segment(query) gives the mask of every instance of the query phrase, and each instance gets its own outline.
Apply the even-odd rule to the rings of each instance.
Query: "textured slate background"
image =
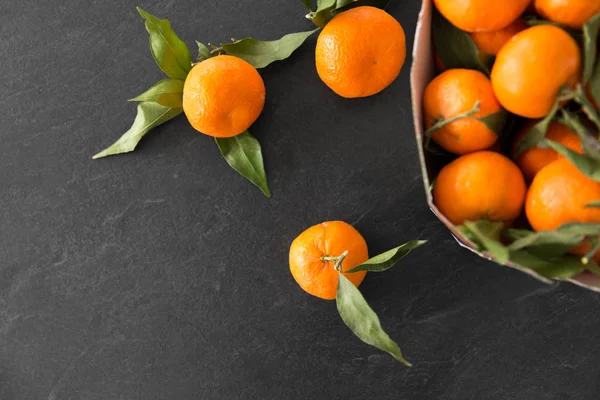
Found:
[[[599,296],[568,284],[545,286],[520,273],[488,263],[461,249],[426,207],[411,125],[408,60],[398,80],[382,94],[362,100],[339,99],[318,80],[313,64],[314,37],[289,60],[261,70],[268,91],[264,114],[251,130],[262,142],[273,198],[269,200],[226,165],[213,142],[190,128],[182,116],[148,135],[135,153],[92,162],[90,156],[117,138],[132,122],[136,106],[125,101],[162,78],[148,51],[147,35],[132,2],[109,0],[87,2],[71,0],[24,3],[0,0],[0,379],[0,400],[359,399],[561,399],[597,399],[600,395]],[[433,243],[408,257],[400,268],[368,276],[361,289],[415,367],[407,369],[353,337],[337,315],[334,302],[323,302],[302,292],[287,271],[287,250],[292,239],[308,226],[329,219],[344,219],[360,229],[374,254],[417,236]],[[214,42],[247,35],[267,39],[310,28],[300,1],[143,1],[146,10],[171,20],[176,31],[193,49],[195,39]],[[393,0],[389,10],[403,24],[411,47],[419,5],[417,0]]]

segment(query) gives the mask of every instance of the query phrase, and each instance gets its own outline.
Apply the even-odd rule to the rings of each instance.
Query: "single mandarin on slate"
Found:
[[[528,26],[522,18],[519,18],[507,26],[498,30],[490,31],[474,32],[468,33],[479,50],[487,54],[496,55],[505,43],[509,41],[514,35],[528,28]]]
[[[337,94],[346,98],[353,98],[370,96],[380,92],[391,84],[398,76],[404,63],[406,55],[405,34],[400,24],[389,14],[378,8],[363,5],[341,13],[336,16],[324,27],[317,40],[315,56],[317,73],[322,81]]]
[[[527,8],[531,0],[434,0],[435,5],[439,11],[447,20],[460,29],[468,32],[493,31],[501,29],[507,26],[517,19]]]
[[[235,136],[247,130],[255,121],[263,110],[265,99],[265,86],[259,73],[251,64],[237,57],[226,55],[220,55],[203,61],[195,65],[189,73],[184,84],[183,95],[183,110],[191,125],[200,132],[213,137],[223,138]]]
[[[434,203],[441,213],[454,224],[459,225],[468,220],[474,221],[485,219],[509,223],[521,214],[525,197],[526,187],[522,173],[512,161],[503,155],[495,152],[487,151],[482,151],[462,156],[443,167],[435,181],[433,191]]]
[[[562,29],[551,25],[539,25],[527,29],[513,36],[499,51],[492,69],[491,76],[492,85],[496,96],[501,105],[512,113],[528,118],[542,118],[548,114],[556,100],[561,89],[566,86],[574,86],[579,82],[581,74],[581,53],[576,41],[566,32]]]
[[[537,13],[543,18],[574,29],[581,29],[587,20],[588,20],[600,11],[600,0],[534,0],[533,5]]]
[[[479,111],[475,113],[471,117],[461,118],[442,127],[433,134],[432,139],[446,150],[455,154],[464,154],[489,148],[496,142],[498,136],[482,122],[476,119],[493,114],[501,110],[501,106],[496,99],[489,79],[482,73],[474,70],[462,69],[450,69],[445,71],[432,80],[427,86],[424,93],[424,113],[426,128],[430,128],[439,120],[447,120],[471,110],[479,101]]]
[[[532,147],[523,151],[516,157],[518,143],[528,134],[531,129],[538,121],[528,121],[518,133],[513,142],[512,151],[513,157],[527,180],[531,181],[540,170],[550,163],[564,157],[553,149],[549,148]],[[552,122],[549,126],[545,136],[546,138],[559,143],[577,152],[583,154],[583,150],[581,146],[581,139],[565,125],[558,122]]]
[[[347,251],[347,255],[341,264],[343,272],[349,270],[368,260],[368,250],[366,242],[357,230],[347,223],[340,221],[332,221],[322,223],[309,228],[300,234],[291,245],[289,253],[289,264],[292,275],[301,288],[310,294],[320,298],[330,300],[336,297],[339,273],[334,267],[335,261],[322,259],[325,257],[337,257]],[[343,273],[357,288],[366,275],[366,271],[361,271],[354,273]]]

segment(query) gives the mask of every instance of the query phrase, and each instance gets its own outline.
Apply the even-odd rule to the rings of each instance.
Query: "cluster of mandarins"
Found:
[[[583,25],[600,11],[600,0],[514,0],[498,1],[476,0],[433,0],[440,14],[455,27],[467,33],[480,52],[490,60],[489,75],[473,69],[444,69],[443,61],[436,57],[439,74],[426,87],[423,100],[425,123],[431,139],[445,150],[460,156],[442,168],[434,183],[433,196],[436,207],[454,224],[480,220],[503,221],[507,227],[525,211],[527,220],[535,232],[553,230],[564,224],[573,222],[600,223],[600,209],[588,205],[600,199],[600,183],[585,174],[562,155],[538,142],[530,146],[523,145],[534,128],[540,130],[540,121],[547,120],[542,136],[578,153],[583,153],[581,137],[558,118],[552,118],[558,108],[579,108],[565,92],[582,90],[583,58],[582,31]],[[511,129],[502,133],[503,139],[509,139],[506,146],[500,145],[499,132],[494,132],[486,118],[504,112],[520,122]],[[598,138],[598,131],[583,112],[584,124],[594,138]],[[596,104],[586,88],[589,104]],[[532,24],[526,24],[525,15],[536,21]],[[573,253],[585,253],[585,248],[579,247]]]

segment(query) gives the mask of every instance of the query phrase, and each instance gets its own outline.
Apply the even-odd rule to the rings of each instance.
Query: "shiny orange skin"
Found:
[[[480,101],[480,110],[472,117],[483,117],[500,111],[501,107],[496,99],[489,79],[482,73],[474,70],[462,69],[449,69],[440,74],[429,83],[425,89],[423,102],[424,106],[425,125],[428,129],[441,119],[446,120],[469,111]],[[489,148],[496,142],[498,136],[482,122],[474,118],[461,118],[444,126],[433,134],[432,139],[446,150],[455,154],[464,154]]]
[[[341,13],[334,17],[322,30],[317,41],[315,55],[317,73],[323,82],[336,93],[341,96],[347,98],[367,97],[380,92],[391,84],[398,76],[404,63],[406,55],[406,43],[404,30],[398,22],[389,14],[378,8],[363,5]]]
[[[183,110],[191,125],[201,133],[214,137],[223,138],[235,136],[247,130],[255,121],[263,110],[266,92],[263,80],[257,70],[249,63],[237,57],[225,55],[210,58],[195,65],[189,73],[184,84],[183,95]]]
[[[469,32],[492,31],[501,29],[507,26],[517,19],[527,8],[531,0],[434,0],[435,5],[442,15],[455,26],[465,31]]]
[[[330,221],[313,226],[301,233],[291,244],[289,255],[289,264],[292,275],[301,288],[310,294],[323,299],[330,300],[335,298],[337,289],[339,272],[334,269],[335,261],[323,261],[322,256],[336,257],[348,250],[348,254],[342,263],[342,271],[350,270],[368,260],[368,250],[366,242],[357,230],[350,225],[342,221]],[[343,273],[357,288],[366,276],[366,270],[354,273]]]
[[[600,223],[600,208],[586,208],[585,205],[600,198],[600,184],[584,175],[569,161],[563,158],[553,162],[538,172],[531,184],[527,194],[525,209],[527,218],[534,231],[554,230],[563,224],[572,222],[589,223]]]
[[[552,149],[548,148],[532,147],[520,153],[518,157],[514,158],[516,163],[519,167],[528,181],[531,181],[540,170],[550,163],[564,157]],[[580,138],[565,125],[558,122],[551,122],[546,133],[546,138],[559,143],[573,150],[583,154]],[[538,121],[529,121],[518,133],[513,142],[512,154],[515,155],[518,143],[531,129]]]
[[[539,15],[543,18],[574,29],[580,30],[588,19],[600,12],[600,0],[534,0],[533,5]]]
[[[517,19],[509,25],[501,29],[493,31],[475,32],[468,33],[479,50],[488,54],[496,55],[506,42],[507,42],[516,34],[528,28],[528,26],[521,17]]]
[[[487,151],[482,151],[462,156],[443,167],[436,179],[433,191],[434,203],[442,214],[446,216],[453,224],[460,225],[466,220],[474,221],[484,219],[509,223],[520,215],[525,198],[526,186],[522,173],[512,161],[503,155],[495,152]]]
[[[491,76],[492,85],[496,96],[502,106],[513,113],[528,118],[541,118],[547,115],[551,109],[561,89],[565,86],[574,87],[580,79],[581,73],[581,52],[576,42],[570,35],[560,28],[549,25],[539,25],[527,29],[513,36],[499,51],[492,69]]]

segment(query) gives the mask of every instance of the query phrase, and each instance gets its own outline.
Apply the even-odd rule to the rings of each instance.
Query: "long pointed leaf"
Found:
[[[172,78],[184,80],[191,68],[192,58],[189,50],[186,45],[175,33],[172,29],[169,21],[160,19],[148,13],[139,7],[137,7],[139,14],[144,18],[146,29],[151,37],[149,39],[151,52],[159,68],[167,75]]]
[[[175,79],[166,79],[158,82],[152,87],[150,89],[129,101],[148,102],[155,102],[163,106],[171,108],[181,108],[182,106],[183,91],[184,81]]]
[[[153,102],[141,102],[137,108],[137,114],[133,124],[130,129],[126,132],[113,144],[104,150],[93,156],[93,160],[104,157],[133,151],[144,135],[153,128],[166,122],[183,112],[181,108],[173,108],[165,107]]]
[[[246,131],[238,135],[230,138],[217,138],[215,139],[222,155],[231,167],[259,188],[267,197],[271,196],[265,172],[261,148],[260,144],[256,138]]]
[[[578,168],[580,172],[592,179],[600,183],[600,161],[594,159],[586,155],[582,155],[557,142],[546,139],[544,142],[547,146],[553,149],[562,155]]]
[[[301,46],[308,37],[319,29],[309,31],[287,34],[280,39],[273,41],[262,41],[251,38],[245,38],[233,43],[224,43],[220,46],[229,54],[243,59],[251,64],[256,68],[263,68],[275,61],[283,60],[289,57],[295,50]]]
[[[348,273],[352,273],[360,271],[379,272],[385,271],[392,267],[403,258],[409,254],[412,250],[425,244],[428,240],[413,240],[371,258],[365,262],[345,272]]]
[[[584,60],[583,78],[581,82],[585,85],[588,82],[592,75],[597,55],[597,44],[598,34],[600,27],[600,12],[586,22],[583,27],[583,38]]]
[[[360,292],[343,274],[339,274],[336,301],[337,309],[343,321],[359,339],[366,343],[390,354],[397,360],[407,366],[412,366],[403,356],[397,343],[390,339],[389,335],[384,331],[378,317],[368,304]]]

